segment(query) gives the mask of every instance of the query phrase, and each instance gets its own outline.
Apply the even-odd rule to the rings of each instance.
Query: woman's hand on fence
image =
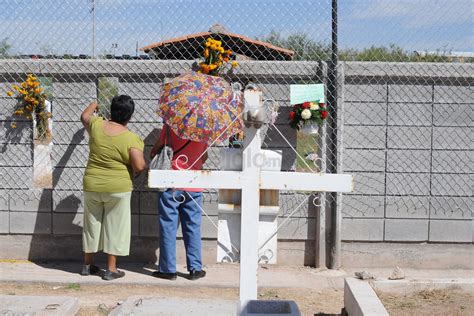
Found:
[[[88,132],[91,118],[93,114],[98,108],[98,103],[95,101],[94,101],[90,103],[84,110],[81,115],[81,122]]]

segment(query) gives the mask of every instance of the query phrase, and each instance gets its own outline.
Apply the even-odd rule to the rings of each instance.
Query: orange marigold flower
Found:
[[[21,85],[21,87],[26,88],[27,84],[26,82],[22,82]]]
[[[209,55],[209,49],[206,48],[203,53],[203,55],[206,59]]]
[[[16,123],[11,123],[11,128],[16,129],[14,128],[18,128],[17,127]]]
[[[232,61],[231,64],[232,68],[236,68],[238,66],[238,62],[236,61]]]
[[[5,94],[8,94],[6,95],[10,97],[13,96],[13,92],[11,91],[9,91]]]
[[[16,85],[13,85],[12,88],[17,91],[21,90],[20,89],[20,87]]]
[[[41,93],[42,91],[42,89],[40,88],[36,88],[35,91],[37,94]]]

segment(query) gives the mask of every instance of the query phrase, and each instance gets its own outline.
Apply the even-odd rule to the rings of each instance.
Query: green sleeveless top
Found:
[[[130,157],[129,152],[130,148],[135,148],[141,151],[144,149],[144,143],[137,135],[130,131],[126,131],[114,136],[106,135],[103,129],[104,125],[104,119],[100,117],[93,117],[90,122],[89,129],[89,148],[90,152],[88,161],[83,180],[83,190],[93,192],[107,192],[111,193],[124,192],[129,192],[133,190],[132,177],[133,179],[133,172],[130,163]]]

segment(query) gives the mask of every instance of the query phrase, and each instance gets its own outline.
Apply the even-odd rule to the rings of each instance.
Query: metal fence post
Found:
[[[330,112],[328,123],[328,132],[327,137],[328,145],[327,147],[328,151],[327,155],[328,163],[328,173],[337,173],[337,87],[337,72],[338,46],[337,11],[337,0],[332,0],[332,34],[331,57],[328,70],[328,104]],[[338,269],[340,266],[340,249],[341,239],[340,235],[341,219],[338,213],[337,193],[327,193],[329,204],[329,208],[331,216],[330,226],[329,269]]]

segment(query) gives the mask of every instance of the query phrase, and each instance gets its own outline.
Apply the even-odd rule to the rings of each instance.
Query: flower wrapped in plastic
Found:
[[[328,112],[324,103],[317,101],[307,102],[300,104],[294,105],[292,110],[289,114],[289,121],[290,127],[300,130],[306,125],[314,124],[321,125],[328,116]]]
[[[16,104],[13,111],[14,120],[11,124],[12,129],[17,127],[16,119],[22,117],[28,120],[34,119],[36,123],[35,126],[35,138],[39,140],[48,140],[51,136],[51,132],[47,121],[51,118],[51,112],[47,110],[46,101],[47,96],[43,91],[40,81],[37,77],[32,74],[28,74],[26,80],[19,85],[21,86],[15,85],[12,86],[13,91],[8,91],[7,96],[16,98],[18,102]]]

